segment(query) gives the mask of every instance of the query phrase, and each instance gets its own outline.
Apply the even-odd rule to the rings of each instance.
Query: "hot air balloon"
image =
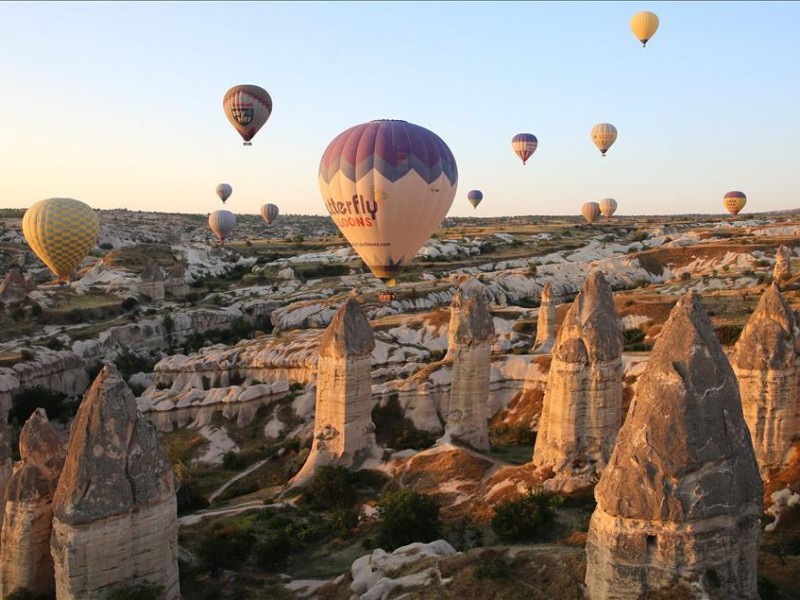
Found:
[[[731,191],[726,193],[723,199],[723,204],[730,214],[735,216],[740,212],[745,205],[747,200],[745,194],[739,191]]]
[[[647,42],[651,39],[658,29],[659,23],[658,17],[655,13],[644,11],[635,14],[632,18],[630,24],[631,29],[636,38],[642,42],[644,48]]]
[[[341,133],[329,144],[320,161],[319,184],[322,197],[334,222],[375,276],[387,282],[389,288],[445,217],[455,197],[457,185],[457,166],[451,151],[442,139],[425,128],[401,120],[377,120],[352,127]]]
[[[483,198],[483,193],[479,190],[470,190],[467,195],[468,200],[474,209],[479,205]]]
[[[212,213],[209,217],[209,227],[217,236],[222,244],[226,238],[232,231],[236,224],[236,219],[234,214],[227,210],[219,210]]]
[[[581,208],[581,212],[584,217],[588,223],[592,223],[599,218],[601,213],[600,206],[597,202],[585,202]]]
[[[224,204],[229,197],[232,193],[232,188],[229,184],[225,183],[220,183],[216,188],[216,192],[217,194]]]
[[[267,121],[272,111],[272,100],[268,92],[259,86],[251,85],[238,85],[229,89],[225,94],[223,100],[223,108],[228,119],[243,139],[245,146],[252,145],[251,140]]]
[[[535,135],[528,133],[522,133],[515,135],[512,139],[512,148],[517,155],[522,159],[524,166],[529,157],[534,153],[538,146],[538,141]]]
[[[53,198],[36,202],[26,211],[22,220],[23,234],[30,247],[48,268],[63,281],[67,281],[71,272],[89,252],[97,241],[100,229],[99,218],[92,208],[80,201],[67,198]]]
[[[612,198],[605,198],[599,202],[599,206],[601,213],[605,219],[609,219],[614,214],[616,210],[618,205],[616,201]]]
[[[266,204],[262,206],[261,211],[262,218],[263,218],[267,225],[269,225],[278,217],[279,211],[278,207],[274,204]]]
[[[604,157],[606,153],[617,138],[617,129],[612,124],[606,123],[601,123],[593,126],[591,133],[591,138],[596,147],[600,150]]]

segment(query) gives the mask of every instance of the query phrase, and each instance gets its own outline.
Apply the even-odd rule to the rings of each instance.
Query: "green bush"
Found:
[[[356,500],[355,477],[346,467],[340,466],[325,465],[320,467],[304,494],[305,498],[317,506],[326,510],[351,508]]]
[[[240,454],[232,450],[231,450],[223,454],[222,461],[222,465],[224,469],[233,470],[241,469],[244,465],[244,462]]]
[[[17,587],[11,593],[5,596],[4,600],[49,600],[54,596],[50,596],[44,593],[35,594],[26,588]]]
[[[408,487],[383,496],[377,505],[379,517],[377,546],[387,551],[392,551],[397,548],[415,542],[429,542],[441,538],[441,524],[439,514],[439,507],[433,498],[427,495],[418,493]]]
[[[376,429],[376,439],[378,443],[392,448],[396,450],[411,449],[424,449],[433,445],[436,439],[435,435],[425,431],[421,431],[416,428],[411,420],[405,417],[396,394],[392,394],[384,407],[378,404],[372,410],[371,417]]]
[[[623,329],[623,334],[625,349],[630,349],[629,347],[640,343],[644,340],[645,334],[644,332],[637,328],[629,328],[624,330]]]
[[[491,579],[500,580],[509,578],[509,567],[505,560],[501,557],[496,557],[481,562],[476,570],[476,575],[477,579]]]
[[[562,498],[542,488],[534,490],[529,490],[524,497],[502,503],[495,508],[495,514],[491,523],[492,528],[501,541],[514,543],[518,542],[535,541],[554,519],[556,512],[556,508],[562,504]]]
[[[723,345],[732,345],[736,343],[742,331],[743,327],[742,325],[723,325],[716,328],[715,331],[719,342]]]
[[[46,412],[49,420],[59,419],[67,420],[75,414],[76,408],[72,403],[68,402],[66,394],[41,386],[35,386],[20,393],[15,400],[13,408],[9,412],[8,420],[10,424],[14,420],[21,427],[37,408],[43,408]]]
[[[252,532],[246,528],[232,523],[218,528],[206,534],[201,541],[198,550],[199,556],[206,568],[216,573],[223,569],[237,566],[246,559],[252,546],[256,541]]]
[[[151,582],[140,582],[142,583],[130,584],[116,587],[107,595],[107,600],[163,600],[164,596],[164,586]]]

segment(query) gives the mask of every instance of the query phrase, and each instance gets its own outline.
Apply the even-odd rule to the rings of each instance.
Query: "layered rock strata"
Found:
[[[55,566],[56,592],[59,600],[105,598],[114,587],[148,581],[163,586],[165,600],[180,599],[177,561],[178,549],[176,499],[172,468],[155,430],[137,411],[134,397],[114,366],[105,366],[85,395],[72,427],[65,466],[53,500],[53,528],[51,550]]]
[[[369,458],[379,455],[371,414],[374,404],[371,391],[371,354],[375,346],[374,335],[368,321],[356,299],[351,297],[344,302],[323,334],[319,344],[317,370],[317,389],[313,443],[308,459],[293,481],[297,486],[311,477],[319,466],[329,464],[358,468]]]
[[[612,292],[602,273],[596,270],[588,279],[567,313],[554,346],[540,424],[532,461],[536,468],[545,471],[551,470],[556,477],[588,476],[602,471],[611,454],[622,419],[623,364],[622,359],[623,341],[619,319],[615,309]]]
[[[450,348],[447,355],[452,361],[452,381],[444,435],[478,449],[489,450],[488,423],[488,404],[491,368],[491,349],[494,332],[494,323],[488,310],[486,297],[481,283],[472,278],[460,286],[452,302],[449,329]]]
[[[553,347],[555,343],[556,325],[556,303],[553,297],[552,285],[549,281],[542,289],[540,306],[537,318],[537,331],[533,349],[534,354],[543,354],[552,352]]]
[[[18,588],[24,588],[35,594],[51,594],[55,590],[54,571],[50,550],[50,542],[53,498],[65,458],[63,445],[58,435],[50,424],[43,409],[37,409],[21,429],[19,443],[20,461],[16,463],[5,490],[5,509],[0,540],[0,597],[5,597]]]
[[[787,454],[791,450],[793,437],[797,432],[797,423],[800,399],[798,395],[798,348],[800,344],[800,332],[793,312],[786,303],[777,286],[774,282],[764,293],[737,341],[731,360],[739,385],[743,411],[762,475],[767,478],[771,472],[784,466]]]
[[[773,281],[781,281],[791,278],[792,273],[791,268],[791,262],[792,250],[781,244],[776,253],[776,261],[773,270]]]
[[[640,599],[656,592],[683,588],[682,597],[752,600],[758,599],[756,570],[763,488],[743,414],[735,376],[696,295],[692,291],[679,300],[654,347],[610,461],[594,491],[597,503],[588,532],[586,586],[590,600]]]

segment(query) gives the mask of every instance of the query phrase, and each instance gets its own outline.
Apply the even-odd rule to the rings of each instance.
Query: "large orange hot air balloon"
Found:
[[[723,199],[723,204],[730,214],[735,216],[740,212],[745,205],[747,201],[745,194],[739,191],[731,191],[726,193]]]
[[[223,100],[223,108],[228,119],[243,139],[245,147],[253,144],[251,140],[266,122],[272,113],[272,100],[268,92],[259,86],[251,85],[238,85],[229,89],[225,94]]]
[[[67,281],[70,274],[88,254],[96,242],[100,231],[99,218],[93,209],[85,203],[70,198],[53,198],[36,202],[25,212],[22,221],[23,235],[33,251],[51,271],[63,281]]]
[[[658,16],[655,13],[644,11],[635,14],[632,18],[630,24],[631,29],[637,39],[640,39],[644,48],[649,40],[654,35],[658,28],[659,24]]]
[[[400,120],[377,120],[352,127],[340,134],[329,144],[322,157],[319,169],[319,184],[322,197],[334,222],[376,277],[386,281],[390,287],[445,217],[455,197],[457,185],[457,166],[451,151],[442,139],[425,128]]]

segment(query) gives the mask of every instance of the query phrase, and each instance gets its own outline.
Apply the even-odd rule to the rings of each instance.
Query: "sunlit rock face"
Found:
[[[601,272],[595,271],[589,278],[569,310],[561,327],[553,352],[539,429],[532,460],[537,469],[552,471],[556,479],[576,477],[585,478],[588,484],[593,475],[602,471],[611,454],[622,419],[623,367],[622,359],[623,341],[619,319],[615,309],[612,292]]]
[[[786,303],[777,286],[774,282],[761,296],[758,306],[751,316],[735,346],[731,361],[739,385],[744,416],[749,429],[762,476],[766,479],[770,473],[784,466],[792,446],[792,440],[796,432],[799,406],[798,387],[798,347],[800,336],[794,314]]]
[[[165,274],[158,264],[154,261],[150,260],[144,269],[140,276],[139,292],[149,297],[154,301],[163,301],[165,296]]]
[[[717,340],[712,324],[692,291],[679,300],[656,343],[608,465],[595,489],[597,504],[588,532],[586,587],[591,600],[644,598],[648,594],[685,587],[683,597],[705,598],[758,599],[756,569],[762,507],[762,484],[742,409],[735,375]]]
[[[537,319],[537,330],[536,337],[532,353],[539,354],[551,353],[555,343],[556,325],[556,302],[553,296],[552,284],[548,281],[542,289],[540,306]]]
[[[180,598],[178,576],[177,510],[172,468],[155,430],[137,411],[134,397],[113,365],[106,365],[85,395],[72,427],[64,468],[53,502],[53,527],[51,551],[55,567],[56,595],[60,599],[104,598],[114,587],[146,580],[164,586],[164,599],[173,600]]]
[[[356,299],[350,296],[341,306],[320,339],[317,366],[317,389],[313,443],[308,459],[293,481],[295,485],[301,484],[311,477],[320,465],[331,464],[357,468],[363,466],[366,460],[380,455],[375,439],[375,428],[370,416],[374,405],[371,390],[371,355],[375,345],[374,335],[368,321]]]
[[[787,247],[781,244],[776,253],[776,261],[773,270],[773,281],[781,281],[791,278],[792,273],[790,260],[793,252]]]
[[[445,435],[475,448],[489,450],[488,423],[488,404],[491,369],[491,349],[494,332],[494,324],[487,306],[487,299],[481,283],[472,278],[461,285],[455,295],[451,307],[448,356],[452,361],[452,380],[446,418]]]
[[[36,409],[20,431],[20,461],[16,463],[5,490],[5,507],[0,544],[0,597],[4,598],[18,587],[25,588],[36,594],[51,594],[55,589],[53,562],[50,553],[50,544],[53,498],[65,458],[63,445],[58,435],[50,424],[43,409]]]

